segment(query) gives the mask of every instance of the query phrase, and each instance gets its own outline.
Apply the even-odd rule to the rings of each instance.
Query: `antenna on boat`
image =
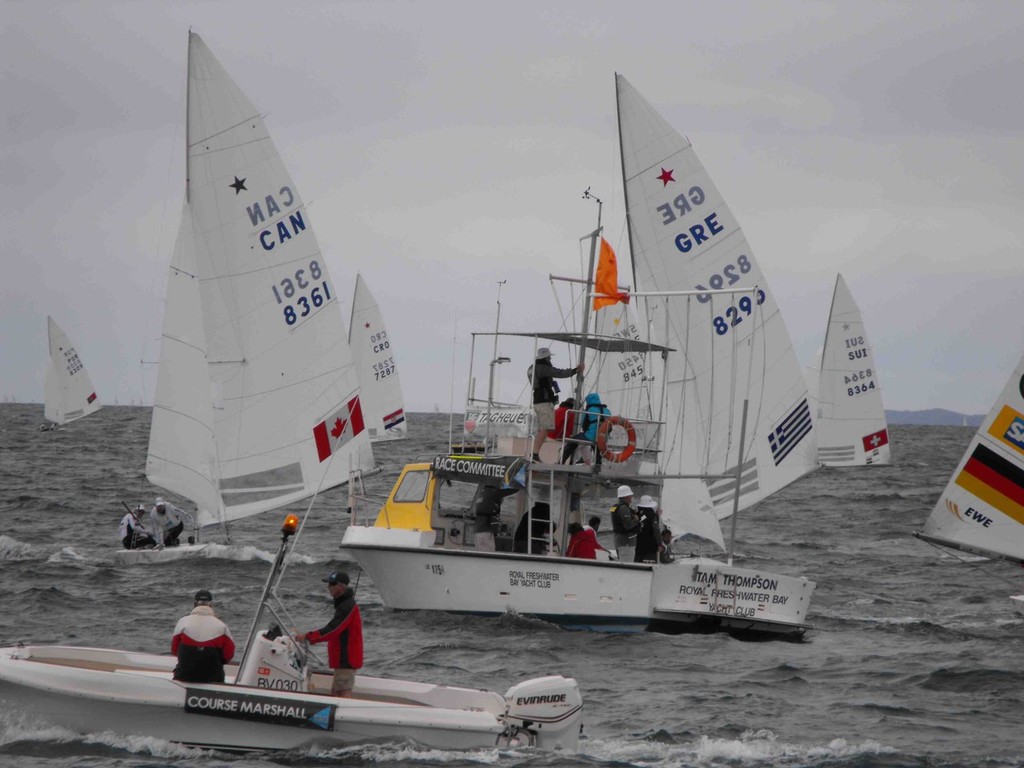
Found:
[[[581,339],[578,363],[586,363],[585,351],[589,328],[590,306],[592,300],[593,284],[593,278],[597,249],[597,240],[600,235],[602,226],[601,222],[602,216],[603,203],[601,199],[591,193],[589,185],[582,195],[583,199],[595,201],[598,205],[598,211],[597,226],[591,235],[591,246],[583,299],[583,315],[581,327]],[[582,403],[583,383],[583,377],[577,377],[574,395],[577,404]]]
[[[496,318],[492,359],[489,366],[489,380],[487,406],[487,415],[484,445],[484,454],[486,454],[490,440],[491,424],[491,414],[493,398],[494,372],[495,366],[510,361],[508,357],[498,357],[498,336],[500,328],[500,312],[501,308],[500,295],[502,287],[507,283],[507,278],[498,282]]]

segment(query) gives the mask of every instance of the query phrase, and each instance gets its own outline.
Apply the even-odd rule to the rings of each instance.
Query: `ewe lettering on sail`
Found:
[[[284,275],[276,274],[270,289],[276,304],[280,308],[282,321],[290,327],[308,318],[333,299],[333,292],[318,254],[308,259],[292,259],[281,265]],[[270,252],[283,248],[307,232],[307,223],[304,217],[300,201],[289,186],[281,186],[276,194],[265,194],[262,199],[244,205],[245,212],[252,226],[258,229],[256,237],[263,251]],[[234,176],[235,182],[229,185],[237,194],[244,190],[247,179]]]

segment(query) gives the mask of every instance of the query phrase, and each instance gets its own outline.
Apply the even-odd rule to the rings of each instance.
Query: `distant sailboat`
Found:
[[[46,371],[44,417],[49,421],[40,429],[52,429],[84,417],[100,409],[101,405],[82,361],[66,334],[52,318],[47,316],[50,363]]]
[[[357,275],[349,331],[349,343],[359,380],[363,417],[371,442],[401,439],[407,437],[407,423],[394,348],[383,321],[381,310],[361,275]]]
[[[1024,358],[1023,356],[1001,394],[981,424],[918,537],[943,546],[1024,565]],[[1024,614],[1024,593],[1010,597],[1017,610]]]
[[[826,466],[855,466],[869,464],[888,464],[890,459],[890,444],[877,367],[860,312],[842,276],[837,276],[819,372],[817,419],[818,462]]]

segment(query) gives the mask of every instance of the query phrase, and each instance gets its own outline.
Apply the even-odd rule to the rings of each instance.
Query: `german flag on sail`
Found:
[[[995,509],[1024,525],[1024,468],[1010,462],[982,444],[978,444],[955,482],[960,486]]]

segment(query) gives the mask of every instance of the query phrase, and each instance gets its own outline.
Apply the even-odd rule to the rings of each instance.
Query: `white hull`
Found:
[[[1016,610],[1024,617],[1024,594],[1018,595],[1010,596],[1010,599]]]
[[[705,558],[684,558],[667,565],[626,563],[502,552],[481,552],[432,546],[433,535],[385,528],[349,526],[342,544],[371,577],[386,606],[400,610],[433,610],[484,615],[517,614],[537,617],[571,629],[633,632],[651,630],[671,632],[723,630],[778,635],[801,635],[806,628],[804,622],[815,583],[804,579],[746,570]]]
[[[340,699],[322,692],[308,693],[221,684],[182,683],[171,679],[174,657],[99,649],[39,646],[0,649],[0,696],[42,720],[83,733],[111,731],[125,735],[154,737],[192,746],[236,751],[301,749],[314,745],[350,744],[371,741],[412,742],[439,749],[476,749],[529,742],[525,732],[519,741],[507,738],[509,703],[499,693],[357,676],[353,699]],[[575,748],[579,714],[578,696],[566,706],[563,742],[549,746]],[[312,676],[317,691],[329,690],[330,680],[325,674]],[[565,678],[544,678],[545,684],[564,686]],[[513,699],[519,685],[507,694]]]
[[[191,557],[203,556],[210,544],[195,544],[149,549],[119,550],[114,553],[114,561],[121,565],[129,565],[142,563],[149,564],[169,562]]]

